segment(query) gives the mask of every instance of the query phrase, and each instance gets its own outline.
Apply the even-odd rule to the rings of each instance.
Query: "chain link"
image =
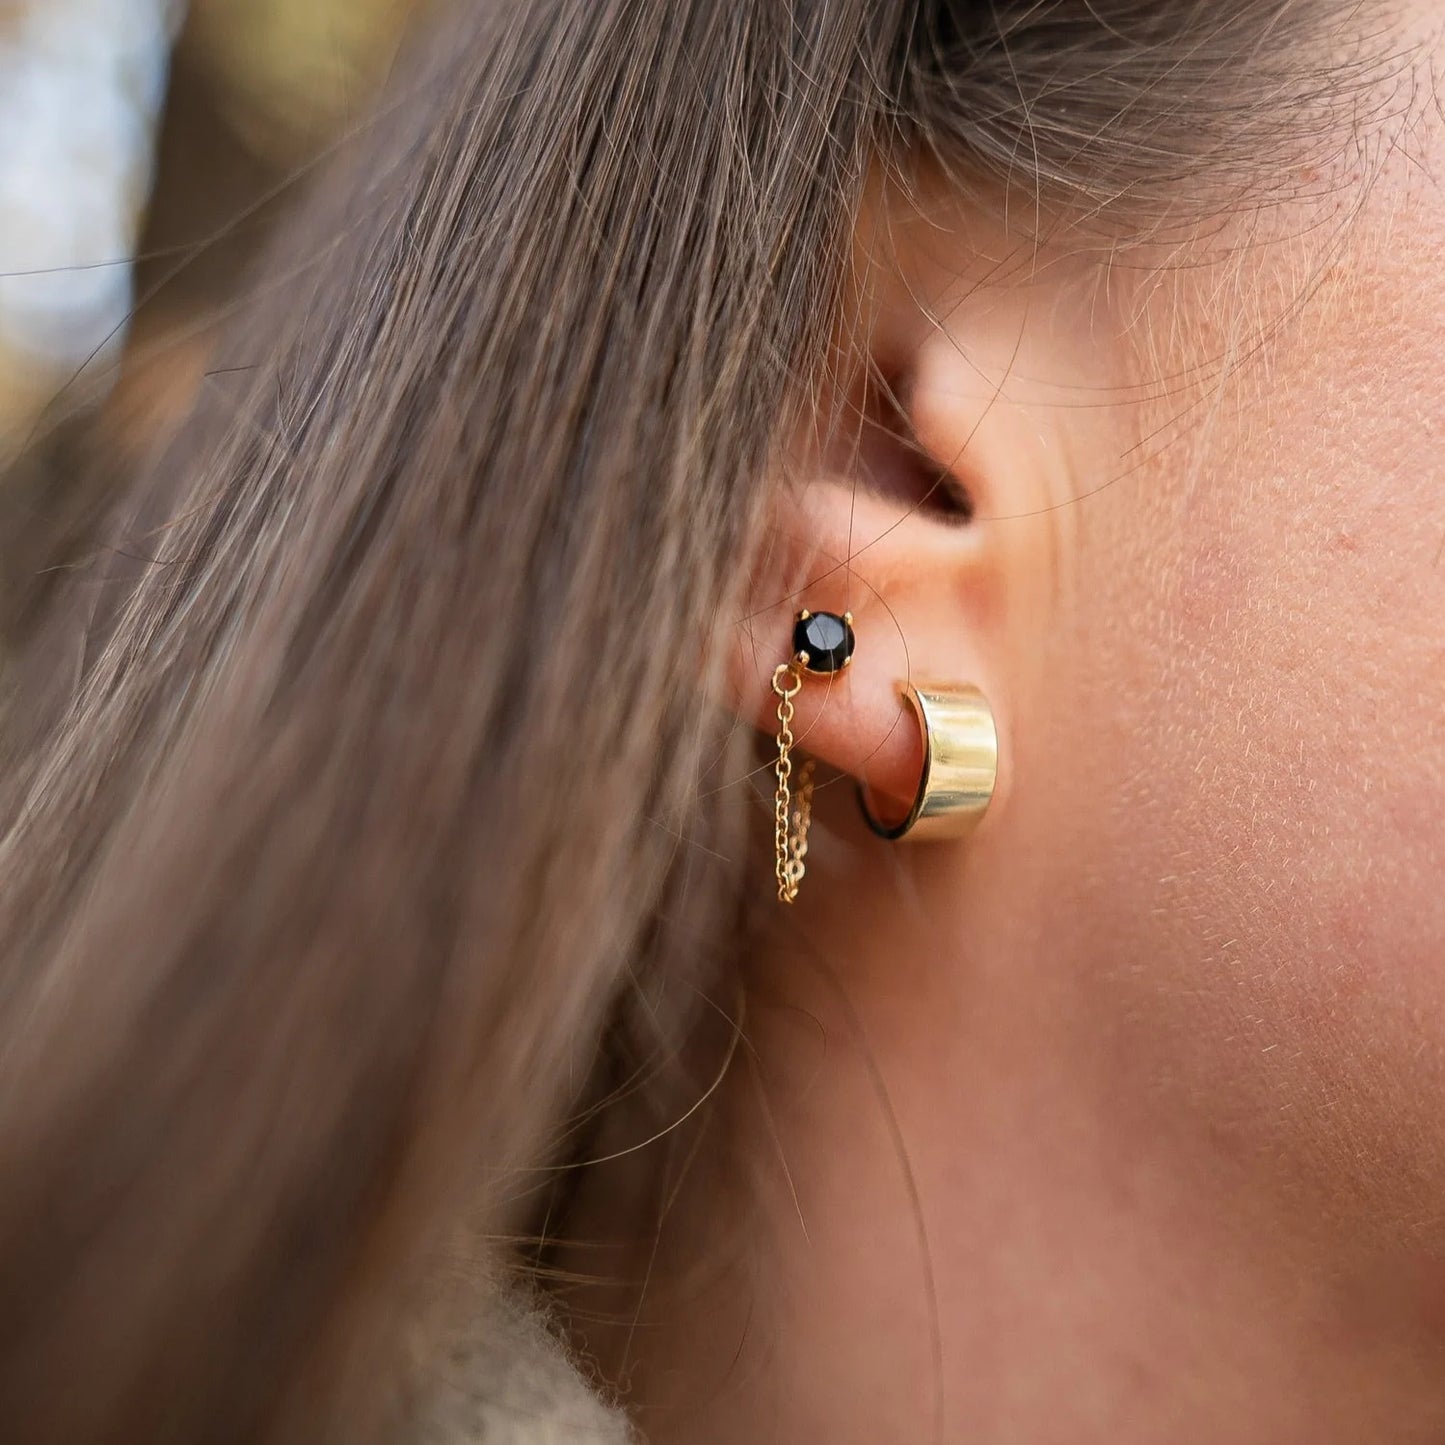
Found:
[[[774,671],[772,687],[779,699],[777,744],[775,814],[775,870],[779,901],[791,904],[796,900],[804,874],[812,807],[814,763],[809,759],[799,769],[796,792],[793,787],[792,751],[795,743],[791,725],[795,714],[793,699],[803,686],[800,664],[795,660],[781,665]]]

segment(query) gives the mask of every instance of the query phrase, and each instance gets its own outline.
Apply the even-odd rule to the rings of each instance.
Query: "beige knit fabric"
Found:
[[[600,1399],[571,1361],[536,1306],[523,1298],[498,1298],[442,1357],[429,1362],[413,1423],[400,1445],[638,1445],[623,1415]]]

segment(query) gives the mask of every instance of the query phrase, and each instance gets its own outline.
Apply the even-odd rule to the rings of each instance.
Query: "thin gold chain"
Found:
[[[791,904],[796,900],[804,874],[812,807],[814,763],[807,760],[799,770],[794,808],[792,752],[795,742],[792,727],[794,712],[793,699],[802,688],[802,671],[795,660],[780,665],[774,672],[772,686],[779,699],[777,714],[778,720],[775,811],[775,870],[779,901]]]

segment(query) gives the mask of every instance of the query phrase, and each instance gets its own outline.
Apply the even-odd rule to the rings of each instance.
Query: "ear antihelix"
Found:
[[[998,735],[992,711],[981,690],[970,685],[906,683],[900,690],[919,727],[923,754],[922,771],[911,808],[899,822],[889,824],[876,815],[864,784],[859,783],[859,801],[865,821],[874,832],[890,840],[956,840],[969,836],[986,811],[996,789],[999,769]],[[779,902],[795,903],[805,874],[812,809],[814,764],[810,758],[794,773],[794,701],[808,677],[844,674],[854,658],[856,639],[852,614],[802,610],[795,616],[792,656],[773,670],[772,691],[778,700],[775,812],[775,878]]]

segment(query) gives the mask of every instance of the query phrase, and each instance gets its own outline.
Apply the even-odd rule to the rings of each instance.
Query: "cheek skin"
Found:
[[[1229,1160],[1259,1202],[1272,1197],[1302,1250],[1308,1235],[1362,1279],[1440,1214],[1445,1191],[1445,507],[1445,302],[1437,283],[1445,199],[1411,167],[1381,178],[1342,255],[1261,361],[1241,367],[1136,477],[1085,504],[1074,651],[1098,667],[1074,678],[1078,708],[1096,724],[1056,747],[1091,750],[1090,776],[1112,780],[1103,791],[1058,782],[1093,841],[1086,896],[1078,901],[1078,966],[1097,984],[1095,1023],[1149,1103],[1135,1105],[1140,1129],[1168,1129],[1189,1117],[1207,1126],[1193,1137]],[[1231,300],[1257,324],[1285,311],[1310,258],[1266,251],[1270,280]],[[1222,317],[1199,343],[1226,353],[1241,341]],[[1431,1282],[1445,1299],[1445,1271]]]
[[[750,963],[746,1048],[726,1090],[726,1151],[701,1162],[669,1218],[680,1264],[649,1239],[638,1272],[650,1282],[652,1439],[702,1445],[751,1439],[1044,1441],[1334,1445],[1445,1439],[1445,571],[1445,297],[1436,290],[1445,201],[1425,176],[1445,173],[1445,142],[1420,136],[1336,251],[1328,227],[1291,227],[1305,240],[1243,245],[1223,276],[1186,267],[1131,294],[1146,265],[1125,265],[1096,292],[1051,271],[1028,294],[986,290],[940,312],[957,335],[923,349],[915,422],[934,453],[975,467],[979,535],[1006,583],[982,633],[1013,776],[1002,807],[967,850],[900,852],[862,837],[817,857],[811,900]],[[1222,358],[1237,359],[1222,386],[1182,383]],[[719,1278],[696,1278],[697,1240],[705,1238]],[[1120,335],[1150,340],[1127,364]]]

